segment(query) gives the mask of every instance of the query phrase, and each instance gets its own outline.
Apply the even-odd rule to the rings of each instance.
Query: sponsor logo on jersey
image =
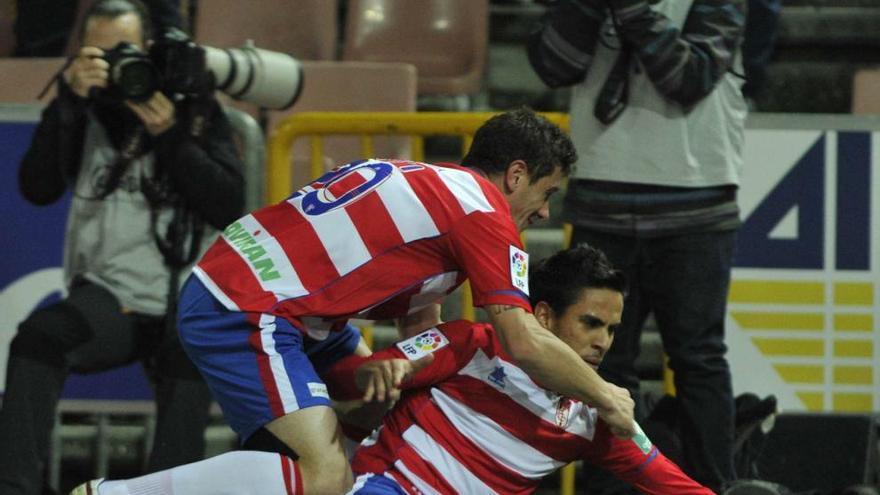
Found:
[[[505,380],[506,376],[505,370],[502,366],[498,366],[487,376],[488,380],[500,388],[504,388],[506,384]]]
[[[265,282],[281,278],[280,274],[275,268],[274,262],[268,254],[264,247],[258,244],[254,236],[259,235],[260,230],[252,234],[243,227],[240,222],[234,222],[224,230],[223,235],[227,242],[232,246],[244,257],[254,270],[260,279]]]
[[[510,272],[512,285],[527,295],[529,294],[528,281],[528,253],[512,245],[509,248]]]
[[[415,360],[432,353],[445,346],[449,343],[448,339],[436,328],[432,328],[420,334],[400,342],[395,345],[404,353],[409,360]]]

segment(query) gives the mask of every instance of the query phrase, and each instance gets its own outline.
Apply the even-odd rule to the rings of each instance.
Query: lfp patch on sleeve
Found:
[[[528,271],[528,262],[529,254],[510,244],[509,249],[510,271],[512,285],[529,296]]]
[[[424,332],[415,336],[397,343],[396,345],[406,356],[408,360],[416,360],[434,352],[439,349],[449,344],[448,339],[436,328],[432,328]]]

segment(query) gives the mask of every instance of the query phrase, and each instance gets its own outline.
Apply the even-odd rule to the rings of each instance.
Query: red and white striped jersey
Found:
[[[462,167],[393,160],[361,160],[333,170],[280,203],[252,212],[230,225],[194,268],[194,273],[226,308],[231,310],[273,314],[291,320],[315,338],[322,338],[330,330],[339,329],[347,318],[381,319],[404,316],[439,300],[469,278],[476,305],[497,304],[515,305],[531,311],[523,286],[522,245],[505,198],[496,186],[480,175]]]
[[[648,494],[711,495],[711,491],[692,480],[654,447],[643,433],[629,441],[615,437],[593,408],[545,389],[535,383],[505,354],[493,329],[487,325],[458,321],[442,325],[367,358],[351,356],[337,363],[326,378],[331,392],[340,398],[360,396],[354,385],[354,370],[368,359],[417,358],[429,352],[434,353],[434,361],[403,385],[403,398],[384,419],[381,427],[362,443],[353,458],[352,467],[355,474],[386,473],[396,479],[409,493],[430,494],[531,494],[543,477],[572,461],[581,459],[604,468]]]

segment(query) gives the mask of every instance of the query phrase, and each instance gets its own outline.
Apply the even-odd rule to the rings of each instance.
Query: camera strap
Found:
[[[593,114],[603,125],[609,125],[616,120],[628,105],[629,93],[629,74],[632,57],[632,50],[620,34],[621,30],[621,25],[617,17],[614,4],[608,6],[611,21],[620,43],[620,51],[598,95]]]
[[[609,125],[616,120],[628,105],[629,93],[629,75],[631,58],[631,50],[624,44],[609,74],[598,95],[594,110],[594,115],[603,125]]]
[[[52,75],[37,97],[38,100],[42,100],[46,95],[54,83],[57,81],[61,84],[63,83],[63,74],[66,69],[71,65],[75,57],[68,57],[62,67]]]

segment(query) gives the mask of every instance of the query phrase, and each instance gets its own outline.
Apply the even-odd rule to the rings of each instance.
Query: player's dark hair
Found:
[[[141,23],[143,42],[152,38],[152,22],[147,7],[139,0],[98,0],[91,4],[84,16],[82,25],[80,26],[79,37],[80,40],[84,39],[86,27],[89,19],[96,17],[101,17],[113,19],[126,14],[133,13],[137,15]]]
[[[589,288],[608,289],[626,294],[626,280],[624,274],[613,267],[603,252],[586,244],[581,244],[575,247],[560,251],[552,256],[537,263],[531,270],[529,277],[530,300],[533,306],[542,301],[546,302],[556,314],[562,314],[576,301],[582,291]]]
[[[471,147],[462,161],[462,165],[479,169],[489,176],[505,172],[510,163],[516,160],[523,160],[527,165],[531,184],[542,177],[551,175],[557,166],[561,168],[564,175],[568,176],[577,158],[575,148],[570,138],[555,124],[530,109],[524,107],[494,116],[486,122],[476,131]]]

